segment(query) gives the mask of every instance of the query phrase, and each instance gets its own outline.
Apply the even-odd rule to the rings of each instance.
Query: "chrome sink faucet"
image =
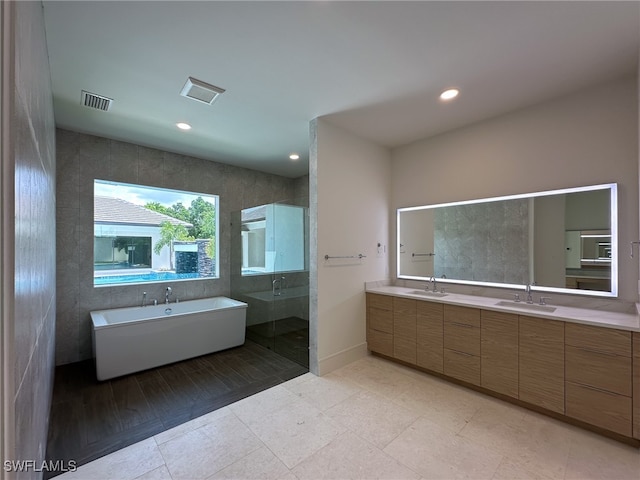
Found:
[[[527,296],[526,303],[530,304],[534,304],[533,299],[531,291],[531,285],[529,284],[526,285],[526,290]]]
[[[437,292],[437,284],[435,276],[432,276],[430,280],[432,284],[432,290],[433,292]],[[428,288],[427,289],[428,291]]]
[[[167,304],[171,303],[169,301],[169,296],[171,295],[172,291],[171,287],[166,287],[165,296],[165,304],[169,305]]]

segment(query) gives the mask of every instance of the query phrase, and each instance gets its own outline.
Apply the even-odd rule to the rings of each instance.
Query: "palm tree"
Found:
[[[155,243],[154,250],[155,254],[159,255],[161,251],[165,246],[169,246],[170,252],[170,270],[174,270],[173,260],[174,258],[174,241],[190,241],[195,239],[189,235],[187,229],[182,225],[175,225],[168,221],[165,221],[160,224],[161,229],[160,234],[161,236],[159,241]]]

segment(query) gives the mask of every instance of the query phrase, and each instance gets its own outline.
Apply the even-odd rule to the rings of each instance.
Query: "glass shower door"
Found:
[[[248,304],[247,315],[247,339],[260,344],[308,368],[308,287],[309,283],[308,264],[308,209],[293,202],[282,202],[251,208],[232,214],[232,271],[231,296]]]
[[[309,273],[307,268],[308,262],[308,208],[290,203],[275,203],[273,211],[273,227],[272,234],[274,254],[274,271],[272,276],[273,294],[273,348],[275,352],[307,367],[309,366]]]

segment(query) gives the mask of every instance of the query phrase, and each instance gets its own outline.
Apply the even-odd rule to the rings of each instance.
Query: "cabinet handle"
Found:
[[[475,328],[475,326],[473,325],[456,322],[450,322],[451,325],[460,326],[460,327],[469,328]]]
[[[619,397],[625,395],[616,394],[618,393],[613,392],[589,385],[583,384],[581,383],[569,382],[589,390],[595,391],[613,396]]]

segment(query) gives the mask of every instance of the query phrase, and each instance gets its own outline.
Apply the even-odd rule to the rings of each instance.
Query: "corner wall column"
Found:
[[[14,347],[13,343],[14,333],[14,246],[15,232],[14,219],[15,205],[14,186],[15,168],[11,122],[13,116],[14,80],[14,35],[15,13],[14,2],[0,2],[0,101],[0,235],[0,300],[0,450],[2,459],[11,459],[15,457],[14,372]],[[0,479],[9,479],[15,476],[0,466]]]

